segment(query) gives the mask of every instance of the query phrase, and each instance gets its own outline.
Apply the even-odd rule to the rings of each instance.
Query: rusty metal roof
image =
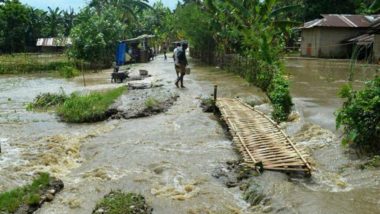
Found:
[[[322,14],[323,19],[318,19],[304,23],[303,27],[301,27],[301,29],[305,29],[317,27],[334,27],[355,28],[367,28],[371,26],[375,21],[379,20],[380,16],[380,15],[365,16],[363,15],[349,15],[329,14]]]
[[[41,47],[63,47],[67,46],[72,45],[72,43],[71,38],[39,38],[37,41],[37,42],[36,46]]]
[[[344,42],[354,43],[358,45],[369,45],[373,44],[375,37],[375,35],[373,34],[362,34],[362,35],[348,39],[345,41]]]

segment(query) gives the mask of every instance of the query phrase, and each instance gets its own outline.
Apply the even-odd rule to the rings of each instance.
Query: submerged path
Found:
[[[310,173],[311,168],[307,161],[285,133],[269,118],[265,115],[237,99],[221,98],[217,100],[217,105],[221,112],[224,119],[229,127],[235,143],[241,153],[246,164],[250,165],[258,170],[262,169],[286,171],[300,171]]]

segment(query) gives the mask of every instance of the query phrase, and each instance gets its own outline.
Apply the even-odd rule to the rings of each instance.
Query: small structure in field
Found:
[[[61,37],[56,37],[54,38],[39,38],[37,41],[36,46],[43,52],[62,52],[68,47],[72,45],[72,43],[71,38],[67,37],[59,38]]]
[[[368,30],[364,33],[358,36],[353,37],[346,40],[345,42],[352,44],[352,46],[356,48],[357,52],[357,58],[364,59],[371,61],[375,63],[380,63],[380,20],[376,20],[371,26],[369,30]]]
[[[128,49],[128,53],[127,57],[130,58],[125,61],[129,62],[147,62],[154,57],[154,53],[153,48],[152,50],[153,45],[151,40],[156,36],[152,35],[147,35],[145,34],[138,37],[125,40],[124,42],[127,44]]]
[[[321,15],[323,18],[307,22],[300,28],[302,32],[301,34],[302,38],[301,45],[301,55],[309,57],[332,58],[349,58],[352,53],[352,42],[346,41],[348,39],[361,35],[371,29],[372,24],[379,20],[380,15],[367,16],[361,15],[346,15],[330,14],[328,15]]]

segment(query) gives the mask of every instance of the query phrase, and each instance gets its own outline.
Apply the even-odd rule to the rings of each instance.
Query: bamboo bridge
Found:
[[[263,113],[253,108],[247,104],[237,99],[223,98],[217,98],[216,105],[219,109],[223,118],[227,124],[232,135],[233,140],[243,157],[245,164],[252,167],[259,171],[268,170],[302,172],[307,174],[311,174],[311,168],[304,156],[291,140],[281,129],[277,124]]]

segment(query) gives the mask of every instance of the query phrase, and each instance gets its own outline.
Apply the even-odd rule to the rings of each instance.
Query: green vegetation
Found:
[[[71,36],[73,44],[69,51],[69,56],[70,56],[78,60],[83,60],[91,63],[97,67],[105,67],[110,66],[113,59],[115,50],[118,42],[124,38],[125,24],[120,21],[120,17],[117,9],[111,6],[103,9],[101,13],[97,13],[95,9],[91,8],[84,8],[78,16],[78,22],[72,30],[70,37]]]
[[[53,9],[48,7],[48,11],[33,8],[22,3],[18,0],[2,0],[0,6],[0,53],[13,53],[29,51],[34,51],[36,46],[36,42],[38,38],[42,38],[62,36],[68,36],[74,23],[75,15],[73,10],[63,11],[58,8]]]
[[[367,169],[372,169],[379,168],[380,166],[380,156],[378,155],[373,156],[370,160],[369,160],[365,163],[360,165],[360,167],[362,170]]]
[[[32,184],[22,187],[0,194],[0,213],[12,213],[16,212],[21,205],[26,204],[31,206],[39,204],[40,200],[40,192],[47,188],[52,178],[46,173],[41,173],[32,183]]]
[[[377,77],[373,80],[368,82],[362,90],[358,91],[354,91],[350,85],[345,86],[340,92],[340,96],[346,100],[344,103],[342,108],[338,111],[336,120],[337,124],[337,128],[344,126],[344,135],[343,144],[352,146],[359,149],[359,150],[374,153],[380,153],[380,77]]]
[[[151,210],[146,204],[145,198],[141,195],[132,193],[123,193],[119,191],[115,191],[117,192],[112,192],[108,195],[101,201],[98,203],[94,211],[96,212],[97,210],[101,209],[105,212],[103,213],[112,214],[147,214],[151,213]]]
[[[70,66],[64,66],[59,69],[59,72],[60,76],[68,79],[71,78],[78,76],[80,74],[78,70],[78,69],[74,68],[76,67]]]
[[[284,69],[283,62],[280,60],[284,53],[285,38],[283,34],[289,34],[291,27],[297,24],[286,19],[284,14],[298,7],[286,5],[282,6],[274,0],[236,1],[208,0],[206,1],[187,1],[182,5],[178,6],[174,13],[175,19],[175,23],[168,23],[173,25],[179,40],[184,39],[189,40],[193,56],[207,63],[214,64],[218,64],[230,71],[239,74],[251,83],[265,91],[274,104],[274,109],[273,118],[279,122],[286,120],[291,109],[292,104],[289,89],[289,84],[287,79],[283,77]]]
[[[284,75],[276,74],[272,81],[271,85],[269,87],[268,91],[268,95],[273,105],[274,110],[272,113],[272,117],[277,121],[285,121],[288,119],[288,115],[291,113],[291,109],[293,105],[291,95],[290,97],[289,86],[288,82],[284,77]]]
[[[53,71],[57,71],[66,66],[72,66],[72,64],[65,55],[61,55],[55,54],[56,55],[42,54],[13,54],[9,55],[0,55],[0,74],[8,74],[29,73],[38,72]]]
[[[58,106],[61,105],[67,100],[68,96],[62,91],[62,92],[57,94],[51,93],[44,93],[37,96],[31,104],[30,102],[27,106],[27,110],[31,111],[34,110],[47,110]]]
[[[158,104],[159,106],[159,102],[155,99],[156,98],[150,97],[145,100],[145,104],[146,108],[151,109],[155,108]]]
[[[113,104],[116,99],[123,94],[127,87],[121,87],[116,89],[115,89],[104,92],[93,92],[87,95],[81,95],[74,93],[68,97],[62,105],[58,106],[57,110],[57,114],[66,122],[76,123],[93,122],[104,120],[108,116],[107,111],[111,104]]]

